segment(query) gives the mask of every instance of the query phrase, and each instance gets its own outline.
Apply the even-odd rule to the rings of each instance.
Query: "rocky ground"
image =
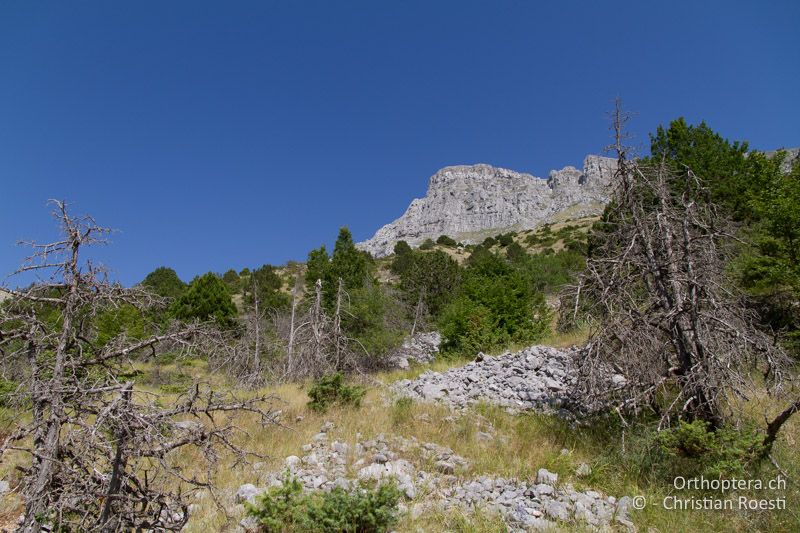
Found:
[[[633,528],[628,516],[630,497],[617,498],[591,490],[576,490],[572,484],[559,482],[558,475],[542,468],[533,479],[515,479],[472,473],[469,461],[439,444],[380,434],[375,439],[363,440],[358,434],[354,443],[335,440],[333,424],[326,423],[312,441],[301,448],[306,455],[286,457],[283,470],[263,472],[258,486],[252,484],[242,485],[236,495],[236,502],[251,500],[269,487],[280,485],[287,472],[302,482],[306,490],[329,490],[335,487],[349,488],[357,481],[378,481],[393,478],[407,499],[402,508],[414,518],[434,510],[480,510],[500,514],[510,531],[532,531],[545,530],[557,525],[578,526],[592,530],[606,529],[613,525]],[[394,395],[425,402],[441,402],[459,410],[482,400],[498,404],[515,411],[529,409],[553,412],[572,410],[581,403],[573,391],[577,378],[575,359],[580,353],[575,349],[561,350],[543,346],[533,346],[518,352],[493,357],[481,354],[471,363],[443,372],[427,371],[414,380],[401,380],[390,386]],[[425,359],[439,341],[438,337],[409,339],[401,355],[404,361]],[[488,425],[474,437],[487,444],[502,438]],[[588,465],[582,463],[574,473],[578,479],[592,473]],[[255,524],[246,519],[240,524],[245,531],[255,530]],[[624,383],[623,376],[609,375],[611,384]],[[459,413],[444,419],[454,424]]]
[[[560,483],[557,474],[541,468],[533,481],[472,474],[470,462],[445,447],[400,436],[379,435],[374,439],[343,442],[333,438],[333,424],[327,422],[310,443],[303,446],[304,456],[287,456],[282,470],[262,473],[259,485],[247,484],[240,486],[234,499],[240,506],[246,501],[255,501],[256,497],[270,487],[280,485],[287,472],[302,482],[306,490],[330,490],[334,487],[350,488],[356,481],[395,479],[406,500],[401,509],[415,517],[435,509],[460,509],[467,512],[476,508],[501,514],[510,531],[536,531],[549,529],[559,523],[577,525],[591,530],[604,529],[614,524],[632,527],[628,517],[630,498],[617,498],[589,490],[576,490],[570,483]],[[257,531],[257,525],[248,517],[240,522],[241,531]],[[588,476],[588,466],[581,465],[575,475]],[[478,439],[495,439],[491,433],[478,433]]]
[[[418,364],[423,364],[432,362],[438,353],[441,342],[441,336],[437,331],[430,332],[418,333],[413,336],[406,338],[401,346],[389,355],[387,361],[390,367],[402,369],[408,369],[411,362]]]
[[[587,402],[578,396],[574,389],[577,379],[576,359],[580,354],[576,348],[563,350],[544,346],[532,346],[521,351],[493,357],[480,354],[476,360],[466,365],[443,372],[427,371],[414,380],[402,380],[394,383],[391,388],[396,394],[421,401],[439,401],[456,408],[462,408],[480,401],[486,401],[515,409],[532,409],[549,412],[560,412],[581,410],[587,407]],[[609,382],[611,386],[623,384],[625,380],[621,375],[609,374]]]

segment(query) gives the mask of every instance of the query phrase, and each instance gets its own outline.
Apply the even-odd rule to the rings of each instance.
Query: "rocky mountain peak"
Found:
[[[414,247],[428,238],[435,239],[441,235],[448,235],[460,241],[475,241],[489,234],[511,229],[531,229],[568,209],[576,216],[585,216],[600,212],[607,201],[610,181],[616,167],[614,159],[591,155],[585,158],[582,170],[569,166],[550,172],[548,179],[485,164],[450,166],[441,169],[430,178],[426,197],[414,199],[401,217],[379,229],[372,238],[359,244],[360,248],[378,257],[391,254],[396,241],[404,240]]]

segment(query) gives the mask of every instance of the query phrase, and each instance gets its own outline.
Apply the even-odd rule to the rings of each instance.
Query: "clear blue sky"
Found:
[[[171,266],[186,280],[200,273],[304,259],[309,249],[333,241],[339,226],[348,224],[359,241],[402,213],[412,198],[424,195],[428,177],[443,165],[483,162],[545,176],[551,168],[580,164],[586,153],[598,153],[609,140],[605,114],[617,94],[639,115],[632,129],[645,147],[649,130],[682,114],[692,123],[703,119],[729,139],[747,139],[758,150],[800,145],[800,2],[672,2],[381,2],[30,1],[0,2],[0,273],[12,272],[25,251],[13,245],[19,238],[47,238],[55,232],[44,203],[49,197],[63,198],[121,232],[99,255],[125,284],[135,283],[159,264]]]

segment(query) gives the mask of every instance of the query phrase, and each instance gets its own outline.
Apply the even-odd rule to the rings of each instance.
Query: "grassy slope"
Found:
[[[644,495],[652,502],[660,502],[663,497],[675,491],[661,480],[653,481],[647,469],[648,458],[642,456],[633,436],[629,435],[626,453],[619,433],[603,425],[578,430],[552,417],[533,414],[513,416],[498,408],[482,403],[452,420],[452,412],[442,406],[414,403],[409,407],[387,401],[386,385],[398,379],[412,378],[427,369],[442,370],[465,363],[461,361],[438,361],[433,364],[377,375],[361,408],[356,410],[336,408],[321,416],[305,408],[307,384],[293,384],[267,389],[282,400],[275,406],[282,410],[288,428],[259,428],[252,419],[242,419],[242,426],[248,433],[247,446],[269,457],[265,471],[281,469],[286,455],[302,455],[301,446],[309,442],[325,421],[332,421],[336,426],[331,438],[353,443],[360,432],[362,441],[381,433],[402,435],[447,446],[473,463],[470,475],[487,474],[531,479],[541,466],[559,473],[563,482],[568,481],[580,488],[592,488],[613,495]],[[797,531],[800,525],[797,514],[800,498],[797,486],[790,484],[785,492],[789,510],[746,514],[708,511],[668,511],[653,505],[633,515],[635,523],[645,532],[650,526],[661,532],[684,531]],[[405,517],[398,531],[485,531],[502,531],[502,523],[495,517],[479,513],[473,516],[436,514],[424,516],[415,521]],[[786,428],[773,455],[794,481],[800,476],[800,454],[796,448],[800,436],[800,418],[795,418]],[[239,520],[228,521],[206,498],[189,524],[189,533],[223,530]],[[242,483],[259,484],[263,479],[251,467],[221,468],[215,483],[221,490],[235,491]],[[168,367],[166,371],[177,371],[217,382],[220,387],[226,386],[221,376],[207,376],[204,363],[199,362],[189,367]],[[488,444],[476,441],[475,435],[489,425],[493,426],[497,438]],[[581,461],[592,465],[592,475],[585,479],[577,479],[572,473]],[[546,344],[562,346],[582,341],[581,336],[547,338]],[[754,414],[776,409],[762,398],[751,403]],[[767,479],[775,476],[776,470],[767,463],[758,477]],[[700,497],[699,492],[678,492],[681,497]],[[190,465],[194,458],[182,457],[183,462]],[[757,497],[769,497],[769,493],[762,493]]]
[[[335,408],[322,416],[306,409],[308,384],[283,385],[264,390],[277,396],[275,408],[283,411],[286,427],[259,427],[253,418],[243,417],[239,422],[247,434],[244,444],[253,451],[268,456],[261,473],[282,468],[284,458],[289,455],[302,456],[301,446],[309,442],[325,421],[333,421],[336,427],[331,438],[352,443],[360,432],[362,441],[380,433],[398,434],[444,445],[470,460],[473,466],[469,475],[485,474],[532,478],[538,468],[545,467],[560,474],[562,481],[614,495],[643,495],[651,502],[660,502],[664,496],[674,493],[682,497],[703,497],[699,492],[676,491],[662,479],[654,479],[636,436],[629,432],[624,439],[619,431],[602,425],[589,428],[577,429],[551,417],[532,414],[515,417],[489,405],[478,405],[452,421],[452,412],[440,406],[416,403],[405,407],[386,400],[386,385],[398,379],[412,378],[428,369],[440,371],[465,361],[438,361],[430,365],[376,375],[362,407],[357,410]],[[795,417],[785,428],[773,453],[774,458],[790,477],[790,483],[783,495],[787,497],[788,510],[744,513],[704,511],[668,511],[655,504],[633,514],[633,521],[644,531],[651,527],[660,532],[685,531],[800,531],[800,492],[795,480],[800,479],[800,417]],[[162,366],[157,372],[151,365],[142,366],[148,378],[142,388],[156,392],[171,391],[175,385],[197,379],[212,382],[219,390],[231,387],[221,375],[210,375],[203,361],[187,361]],[[493,516],[479,512],[473,515],[451,514],[426,515],[415,521],[406,516],[397,529],[401,531],[504,531],[503,523]],[[232,530],[242,516],[228,518],[207,498],[198,500],[187,530],[193,533]],[[250,467],[231,467],[229,457],[223,457],[223,465],[214,481],[216,487],[231,494],[243,483],[261,484],[264,476]],[[16,494],[0,499],[0,527],[13,522],[22,510]],[[762,423],[765,413],[773,413],[780,407],[765,397],[753,399],[747,407],[754,420]],[[529,236],[543,237],[541,229],[519,232],[513,239],[529,251],[541,251]],[[548,338],[542,344],[562,347],[583,342],[586,338],[579,333]],[[585,232],[594,218],[553,223],[552,234],[567,225],[576,227],[573,232]],[[473,437],[490,423],[498,437],[488,444],[479,442]],[[17,479],[12,467],[22,459],[13,458],[0,465],[0,478]],[[581,461],[592,465],[592,476],[579,480],[572,473]],[[390,258],[379,260],[379,276],[384,282],[392,279],[388,269]],[[462,249],[436,245],[462,262],[468,255]],[[767,462],[756,476],[768,480],[776,475],[776,469]],[[174,460],[191,467],[199,458],[183,454]],[[563,238],[546,245],[557,250],[563,246]],[[282,275],[287,279],[294,273],[282,270]],[[770,497],[770,493],[764,492],[753,496]]]
[[[614,495],[643,495],[655,503],[672,491],[668,483],[648,481],[647,458],[639,456],[632,436],[628,435],[627,453],[623,452],[619,433],[603,427],[577,429],[551,417],[533,414],[513,416],[496,407],[480,404],[452,420],[450,410],[440,406],[414,403],[410,407],[386,401],[386,385],[397,379],[412,378],[427,369],[441,370],[465,363],[461,361],[437,361],[432,365],[377,375],[361,408],[356,410],[335,408],[322,416],[307,409],[306,384],[291,384],[265,389],[278,397],[275,407],[282,410],[287,427],[260,427],[253,418],[243,417],[239,422],[248,435],[244,444],[254,451],[267,456],[265,471],[282,469],[284,458],[289,455],[302,456],[301,446],[308,442],[326,420],[336,424],[331,438],[352,443],[360,432],[362,441],[380,433],[404,435],[447,446],[473,463],[470,475],[488,474],[524,478],[534,477],[537,469],[543,467],[559,473],[562,481]],[[633,515],[634,522],[644,531],[650,526],[661,532],[684,531],[797,531],[800,527],[797,511],[800,506],[800,494],[796,485],[791,483],[786,491],[789,510],[745,514],[707,511],[667,511],[655,505]],[[401,531],[503,531],[502,522],[490,515],[479,513],[475,515],[447,514],[424,515],[415,521],[406,516],[397,529]],[[151,384],[141,388],[164,392],[158,382],[174,383],[190,377],[209,381],[221,389],[230,386],[221,375],[209,375],[204,361],[175,362],[161,367],[155,380],[152,366],[143,367]],[[241,517],[226,518],[207,497],[197,501],[198,509],[192,516],[187,531],[193,533],[232,530]],[[796,447],[800,438],[800,418],[795,418],[786,427],[773,455],[794,481],[800,476],[800,453]],[[223,457],[223,465],[214,481],[219,490],[233,493],[243,483],[261,484],[263,477],[251,467],[231,467],[230,457]],[[9,521],[20,514],[19,500],[13,495],[0,500],[0,516]],[[593,467],[591,477],[579,480],[573,476],[575,466],[585,461]],[[491,424],[497,438],[489,443],[478,442],[474,435]],[[576,336],[548,338],[547,344],[562,346],[582,340]],[[776,409],[762,398],[751,403],[753,413]],[[190,468],[200,459],[184,454],[174,459]],[[0,465],[0,478],[12,475],[13,460]],[[769,479],[777,472],[767,463],[758,477]],[[695,492],[680,492],[681,497],[700,496]]]

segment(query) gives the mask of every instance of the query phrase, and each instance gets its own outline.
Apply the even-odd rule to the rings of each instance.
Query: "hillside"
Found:
[[[52,280],[0,295],[0,432],[6,445],[0,465],[0,531],[158,530],[237,533],[366,531],[373,532],[692,531],[797,531],[800,421],[796,384],[799,321],[797,317],[799,165],[743,150],[702,127],[693,130],[678,120],[655,137],[675,159],[622,161],[618,188],[608,186],[609,161],[588,157],[583,172],[570,167],[550,174],[548,182],[494,167],[449,167],[433,177],[428,196],[382,234],[410,239],[380,241],[375,257],[356,246],[348,227],[340,228],[333,249],[311,249],[306,261],[203,274],[186,283],[170,267],[158,267],[134,288],[122,287],[76,255],[105,231],[91,217],[71,216],[63,203],[55,202],[63,236],[52,244],[37,244],[31,264],[54,273]],[[754,480],[767,485],[724,491],[675,484],[677,479]],[[702,180],[686,170],[684,149],[707,178]],[[724,513],[694,506],[710,500],[727,506]],[[56,469],[37,457],[58,456]]]

